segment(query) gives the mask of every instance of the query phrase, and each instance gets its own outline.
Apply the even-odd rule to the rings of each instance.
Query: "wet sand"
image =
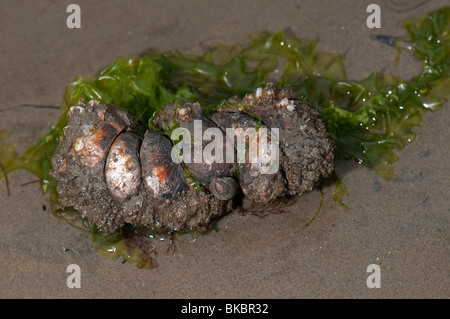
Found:
[[[449,139],[450,103],[440,110],[425,114],[423,127],[417,129],[417,140],[400,152],[393,180],[387,182],[367,169],[351,162],[341,164],[336,168],[350,192],[345,201],[352,209],[346,210],[333,201],[333,186],[325,187],[323,208],[317,218],[302,232],[302,227],[317,211],[321,194],[317,191],[301,196],[290,212],[261,218],[233,213],[219,220],[219,231],[195,238],[188,235],[177,237],[177,250],[173,255],[165,252],[166,242],[159,243],[158,268],[149,270],[137,269],[133,264],[105,257],[95,251],[89,234],[72,227],[49,211],[48,199],[37,183],[23,184],[37,179],[29,172],[17,171],[9,175],[11,195],[7,196],[4,180],[0,181],[0,298],[449,298],[450,276],[449,222],[450,210]],[[299,37],[318,38],[322,50],[343,54],[350,79],[363,79],[375,70],[407,78],[417,74],[421,67],[409,53],[404,52],[398,65],[394,66],[396,50],[369,39],[372,34],[407,35],[402,23],[406,18],[430,12],[449,1],[431,1],[406,11],[396,10],[384,0],[378,2],[381,8],[381,29],[368,29],[366,8],[372,1],[283,1],[281,5],[274,1],[140,1],[127,2],[115,0],[106,2],[77,1],[81,8],[81,29],[67,29],[66,24],[68,1],[3,1],[0,10],[0,97],[0,129],[8,129],[20,152],[48,130],[58,119],[60,110],[17,107],[24,104],[60,105],[65,86],[78,75],[96,74],[120,55],[130,56],[153,50],[163,51],[179,49],[197,54],[212,43],[245,44],[251,34],[262,31],[289,30]],[[78,264],[81,270],[81,289],[69,289],[66,284],[68,264]],[[378,264],[381,270],[381,288],[369,289],[366,284],[369,264]],[[392,0],[391,4],[409,6],[412,1]]]

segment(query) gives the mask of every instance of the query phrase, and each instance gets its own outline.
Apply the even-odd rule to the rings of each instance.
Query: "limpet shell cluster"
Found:
[[[220,105],[216,114],[206,118],[199,103],[170,104],[165,107],[153,119],[155,125],[161,131],[146,131],[143,137],[138,134],[132,117],[126,112],[111,104],[102,104],[94,100],[71,107],[68,113],[69,119],[59,146],[52,159],[52,176],[58,180],[57,193],[61,205],[75,208],[83,217],[106,233],[118,231],[125,223],[160,231],[181,231],[188,230],[207,231],[216,220],[233,209],[233,200],[238,193],[258,203],[269,203],[281,196],[301,194],[311,190],[324,178],[329,177],[334,169],[334,146],[318,113],[307,105],[299,101],[289,89],[268,84],[241,98],[234,97]],[[173,151],[174,143],[166,133],[177,127],[195,135],[196,123],[202,123],[201,136],[209,129],[215,132],[215,141],[224,148],[223,158],[204,157],[201,162],[174,162]],[[239,160],[235,149],[229,147],[227,132],[232,132],[238,138],[246,128],[253,128],[254,135],[242,136],[248,148],[258,149],[257,158],[252,158],[252,152],[244,153],[246,162]],[[192,147],[192,152],[211,150],[211,139]],[[276,150],[276,170],[266,174],[260,169],[273,164]],[[225,157],[231,153],[232,162]],[[192,178],[199,183],[192,183]]]

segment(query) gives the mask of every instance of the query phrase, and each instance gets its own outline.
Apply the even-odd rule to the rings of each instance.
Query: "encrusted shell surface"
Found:
[[[235,98],[222,105],[219,112],[234,112],[243,111],[257,116],[270,128],[279,128],[280,151],[285,155],[279,160],[287,182],[289,195],[302,194],[313,189],[319,181],[330,176],[334,169],[334,161],[335,149],[334,144],[327,131],[325,123],[321,119],[317,111],[305,103],[299,101],[293,91],[287,87],[279,88],[269,82],[264,88],[257,89],[252,93],[248,94],[241,99]],[[234,105],[239,104],[239,109],[233,107],[230,102]]]
[[[131,127],[133,122],[131,116],[126,112],[120,110],[114,105],[102,104],[93,100],[85,104],[81,103],[71,107],[68,113],[69,118],[68,123],[64,130],[64,135],[58,149],[53,154],[51,176],[58,180],[57,191],[59,201],[62,206],[75,208],[85,218],[107,232],[115,231],[123,222],[120,216],[113,213],[115,204],[106,185],[104,171],[107,155],[114,140],[121,132]]]
[[[189,132],[190,139],[181,141],[179,147],[181,148],[184,142],[190,148],[187,152],[183,153],[185,165],[195,179],[201,182],[204,186],[208,187],[213,178],[222,177],[226,176],[230,177],[234,175],[237,169],[235,162],[227,162],[226,153],[226,141],[225,136],[218,126],[208,118],[203,115],[202,109],[199,103],[187,102],[181,105],[170,104],[164,107],[160,113],[155,117],[154,122],[160,129],[171,129],[176,125],[180,128]]]
[[[239,178],[239,185],[245,196],[257,202],[268,203],[280,196],[299,194],[312,190],[320,180],[329,176],[334,168],[334,146],[317,111],[297,100],[292,91],[286,88],[280,89],[271,84],[241,98],[232,98],[221,106],[217,113],[209,118],[205,117],[199,103],[170,104],[154,119],[157,126],[164,130],[172,129],[174,125],[188,130],[195,139],[195,122],[202,121],[201,133],[203,138],[206,129],[213,128],[223,133],[223,147],[227,147],[226,133],[229,128],[238,136],[244,131],[244,139],[248,150],[258,148],[256,160],[251,158],[252,152],[246,153],[244,163],[237,164],[239,153],[232,147],[234,161],[229,162],[229,150],[225,149],[222,164],[207,158],[200,163],[190,162],[181,164],[173,160],[173,142],[160,132],[147,131],[142,141],[133,131],[133,120],[129,114],[113,105],[102,104],[96,101],[81,103],[70,108],[68,125],[64,128],[64,135],[52,159],[52,169],[50,173],[58,182],[57,191],[61,205],[75,208],[83,217],[106,233],[118,231],[125,223],[156,230],[172,231],[181,230],[209,230],[214,220],[232,210],[232,200],[238,188],[235,178]],[[272,162],[273,151],[271,141],[275,138],[280,141],[278,157],[279,165],[275,172],[269,173],[261,171]],[[198,189],[187,183],[185,168],[204,185],[204,189]],[[213,144],[206,139],[201,146],[202,152]],[[246,128],[256,129],[253,135],[245,136]],[[267,129],[268,139],[263,139],[261,128]],[[274,128],[279,130],[279,135],[271,135]]]
[[[250,116],[241,112],[233,113],[216,113],[210,118],[224,129],[228,128],[232,129],[237,138],[236,141],[240,140],[244,145],[239,151],[239,142],[236,143],[237,153],[236,161],[240,162],[239,171],[239,184],[245,196],[254,201],[264,203],[268,203],[277,198],[284,195],[286,190],[286,183],[278,163],[282,154],[273,152],[271,144],[276,142],[272,140],[271,133],[264,124],[260,124]],[[278,144],[273,147],[279,148]],[[232,138],[228,135],[227,138]]]

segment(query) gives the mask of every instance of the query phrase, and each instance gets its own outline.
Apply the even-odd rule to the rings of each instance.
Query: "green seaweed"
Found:
[[[319,51],[315,40],[300,39],[282,32],[258,34],[251,38],[248,45],[217,45],[210,48],[201,56],[190,55],[179,52],[158,53],[152,56],[120,57],[96,77],[88,76],[79,77],[69,84],[64,95],[61,110],[61,117],[56,125],[34,145],[29,147],[22,155],[18,155],[14,146],[7,141],[7,132],[0,130],[0,179],[16,169],[26,169],[41,178],[43,189],[49,194],[53,205],[57,207],[56,182],[48,175],[51,168],[51,157],[63,133],[62,129],[67,123],[67,111],[70,106],[95,99],[103,103],[113,103],[132,114],[141,125],[153,128],[149,121],[164,105],[174,102],[199,101],[208,113],[212,113],[221,102],[232,96],[241,96],[270,81],[291,87],[301,98],[319,111],[337,148],[337,161],[352,160],[367,167],[388,180],[393,176],[393,165],[398,159],[397,152],[413,141],[416,135],[414,128],[421,126],[423,112],[438,110],[450,96],[450,6],[435,10],[427,16],[407,20],[405,25],[408,35],[394,40],[399,50],[401,43],[407,43],[423,66],[422,72],[411,80],[399,79],[387,74],[381,75],[375,72],[365,79],[353,82],[347,78],[342,56]],[[336,183],[335,199],[339,204],[348,191],[338,177]],[[99,238],[97,231],[94,237]]]

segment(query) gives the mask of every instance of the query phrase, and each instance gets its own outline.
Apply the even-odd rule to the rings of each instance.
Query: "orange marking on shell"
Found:
[[[78,138],[73,144],[74,148],[77,153],[81,158],[82,164],[86,166],[93,167],[100,163],[105,156],[105,152],[108,150],[103,148],[106,147],[108,148],[114,138],[117,134],[120,128],[116,123],[109,123],[104,125],[93,134],[91,136]]]
[[[164,166],[158,166],[154,168],[153,168],[152,172],[153,176],[159,177],[158,178],[160,183],[165,183],[167,178],[167,174],[166,167]]]

